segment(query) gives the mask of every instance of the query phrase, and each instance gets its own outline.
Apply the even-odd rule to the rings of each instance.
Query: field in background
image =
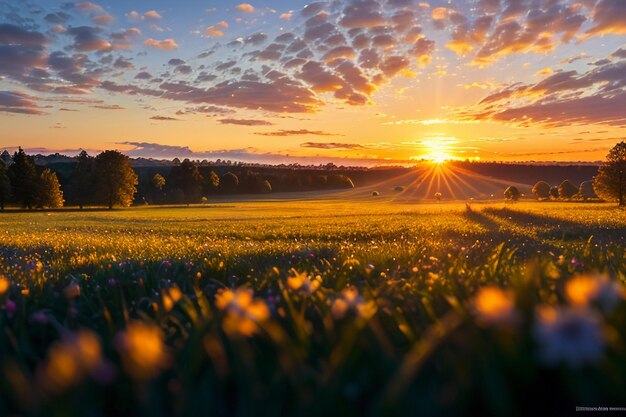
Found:
[[[258,202],[233,202],[191,207],[138,208],[109,211],[8,212],[0,215],[0,323],[5,335],[0,343],[2,381],[0,414],[19,411],[31,413],[189,415],[211,409],[218,415],[324,414],[365,415],[472,412],[505,415],[528,415],[534,402],[555,413],[572,412],[574,405],[619,405],[626,391],[626,310],[621,283],[625,282],[626,213],[613,205],[574,203],[438,203],[402,204],[383,199],[364,198],[359,200]]]

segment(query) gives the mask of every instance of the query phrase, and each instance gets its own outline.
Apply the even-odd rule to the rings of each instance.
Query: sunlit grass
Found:
[[[2,365],[1,410],[6,414],[60,415],[143,414],[192,415],[215,409],[217,414],[324,414],[360,415],[480,413],[510,415],[532,412],[527,397],[549,404],[546,411],[556,415],[562,407],[575,407],[582,396],[603,404],[618,401],[626,390],[626,306],[624,302],[626,220],[624,212],[606,204],[559,203],[479,204],[452,203],[408,204],[348,200],[217,204],[188,208],[142,208],[113,211],[7,213],[0,217],[0,313]],[[551,390],[544,390],[538,380],[550,382]]]

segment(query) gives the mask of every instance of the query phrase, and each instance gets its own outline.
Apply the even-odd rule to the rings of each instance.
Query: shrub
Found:
[[[549,184],[543,181],[539,181],[533,186],[532,191],[533,195],[534,194],[537,199],[542,200],[549,199],[550,197],[550,190],[551,188]]]
[[[594,186],[594,182],[595,181],[591,180],[589,181],[585,181],[580,184],[578,194],[584,199],[597,199],[598,197],[599,196],[595,193]]]
[[[575,186],[571,181],[567,180],[564,180],[558,187],[558,194],[560,198],[566,198],[568,199],[574,197],[578,192],[578,187]]]
[[[509,201],[518,201],[520,198],[521,194],[516,186],[510,186],[505,189],[504,194],[505,199]]]

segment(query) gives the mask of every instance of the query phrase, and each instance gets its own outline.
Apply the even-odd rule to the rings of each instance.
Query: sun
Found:
[[[440,138],[432,140],[422,141],[422,145],[423,145],[425,149],[425,153],[421,158],[436,164],[443,164],[451,160],[455,159],[450,152],[452,144],[456,143],[456,140],[449,138]]]

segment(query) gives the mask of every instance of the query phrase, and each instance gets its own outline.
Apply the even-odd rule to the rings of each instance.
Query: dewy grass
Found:
[[[623,405],[626,389],[626,304],[624,300],[626,219],[624,212],[603,204],[453,204],[391,205],[382,201],[303,201],[220,204],[188,208],[142,208],[112,211],[7,213],[0,216],[0,324],[3,334],[0,340],[0,414],[5,415],[301,415],[442,415],[472,413],[483,415],[525,415],[536,412],[533,404],[542,404],[542,411],[555,415],[570,412],[585,398],[585,405]]]

